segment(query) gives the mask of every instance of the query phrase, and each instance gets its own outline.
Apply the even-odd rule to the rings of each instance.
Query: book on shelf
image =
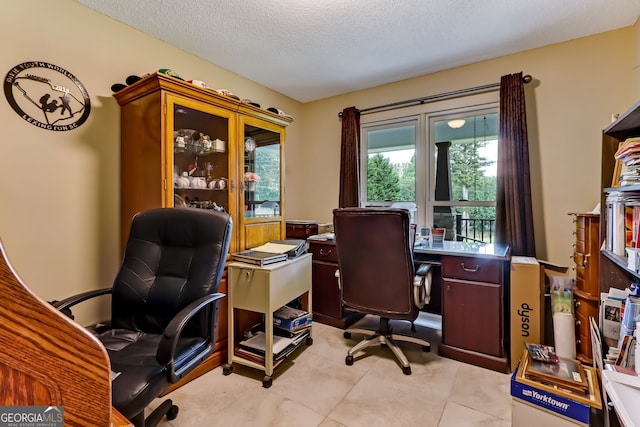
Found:
[[[289,258],[295,258],[306,252],[306,241],[299,239],[288,239],[284,240],[273,240],[252,249],[255,250],[277,254],[287,254]]]
[[[244,340],[239,343],[239,347],[244,349],[264,356],[266,345],[266,335],[263,331],[258,331],[251,337]],[[280,353],[282,351],[288,346],[293,343],[293,339],[274,335],[272,345],[272,349],[274,354]]]
[[[305,334],[306,332],[310,331],[312,324],[311,318],[308,318],[305,325],[293,331],[279,328],[280,327],[274,327],[274,334],[289,338],[295,339],[300,337],[300,336]]]
[[[273,351],[272,355],[275,360],[280,360],[293,352],[299,345],[303,341],[310,335],[310,330],[308,329],[294,338],[283,337],[274,334],[273,339]],[[264,332],[259,331],[252,337],[240,342],[238,346],[237,351],[242,354],[251,355],[263,358],[265,357],[266,341],[266,336]]]
[[[635,366],[634,359],[635,361],[635,356],[636,338],[633,336],[627,335],[623,337],[621,345],[619,347],[619,353],[617,358],[614,364],[623,368],[634,368]]]
[[[287,254],[290,259],[299,257],[301,255],[307,252],[307,244],[305,240],[299,239],[288,239],[284,240],[274,240],[269,243],[280,245],[285,245],[292,248],[287,251]]]
[[[264,252],[251,249],[246,251],[237,252],[232,254],[232,259],[242,262],[256,265],[261,266],[269,265],[275,263],[286,261],[288,259],[288,255],[286,253],[282,254],[276,254],[268,252]]]

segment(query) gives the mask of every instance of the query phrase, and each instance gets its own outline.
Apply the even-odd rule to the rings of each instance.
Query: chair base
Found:
[[[156,427],[165,415],[169,421],[176,418],[179,410],[178,406],[174,405],[171,399],[167,399],[160,404],[154,411],[145,418],[144,415],[144,411],[131,420],[135,427]]]
[[[411,375],[411,368],[407,357],[396,343],[396,341],[402,341],[417,344],[422,346],[423,351],[429,352],[431,347],[430,343],[420,338],[402,335],[394,334],[390,324],[390,318],[381,317],[378,330],[374,331],[357,328],[350,328],[344,331],[344,337],[349,338],[352,333],[362,334],[366,336],[363,340],[350,349],[347,354],[345,361],[347,365],[353,365],[354,355],[368,347],[376,345],[383,345],[388,347],[393,353],[400,364],[405,375]]]

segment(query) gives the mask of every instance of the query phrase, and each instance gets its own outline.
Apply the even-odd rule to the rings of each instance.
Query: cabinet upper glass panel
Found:
[[[173,177],[174,199],[174,206],[182,206],[229,211],[229,178],[228,145],[229,126],[228,119],[180,105],[174,103],[173,112],[173,140],[174,162]]]
[[[244,172],[243,176],[244,210],[245,218],[280,216],[281,192],[281,134],[276,132],[249,125],[244,125]]]

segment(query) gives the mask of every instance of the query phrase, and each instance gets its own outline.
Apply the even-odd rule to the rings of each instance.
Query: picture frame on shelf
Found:
[[[589,386],[586,375],[581,363],[577,360],[559,357],[558,363],[550,363],[534,360],[527,350],[523,358],[523,364],[522,368],[525,376],[530,379],[569,390],[578,393],[586,394],[589,390]]]

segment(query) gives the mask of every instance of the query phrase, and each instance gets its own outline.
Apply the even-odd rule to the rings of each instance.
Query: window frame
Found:
[[[499,94],[496,90],[488,92],[449,99],[435,101],[415,106],[366,114],[361,117],[360,134],[361,153],[360,182],[360,206],[378,206],[389,207],[393,202],[367,200],[367,182],[368,148],[367,131],[404,126],[410,123],[415,123],[415,202],[418,210],[414,213],[414,220],[419,228],[432,226],[433,222],[433,211],[435,206],[483,206],[496,207],[496,201],[435,201],[435,155],[436,151],[435,138],[435,121],[447,120],[486,113],[499,113]]]

